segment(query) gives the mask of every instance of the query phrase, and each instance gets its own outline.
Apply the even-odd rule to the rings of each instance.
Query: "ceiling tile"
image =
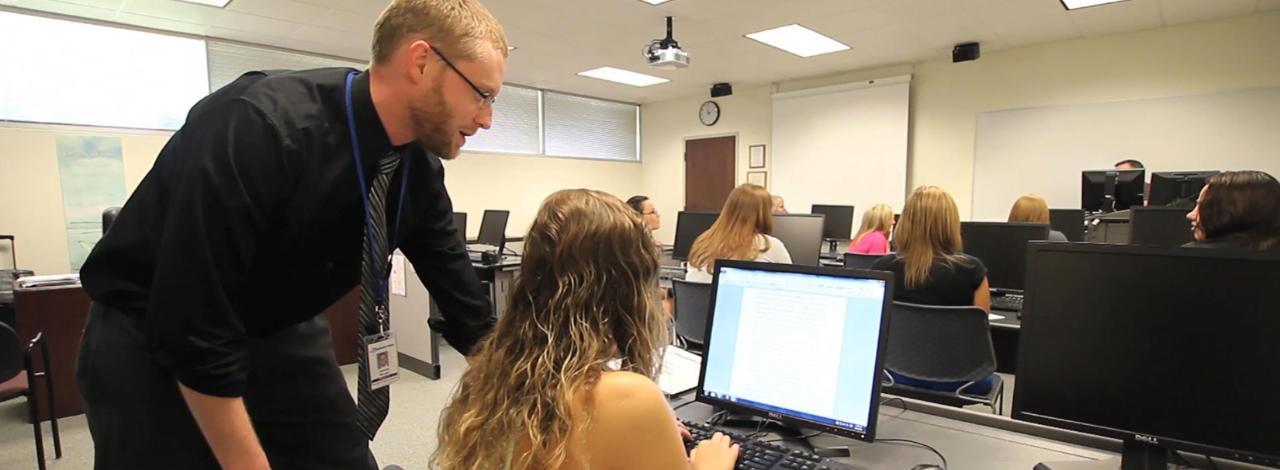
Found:
[[[1258,0],[1257,9],[1259,11],[1263,11],[1280,10],[1280,0]]]
[[[169,0],[126,0],[121,7],[121,12],[130,13],[155,18],[161,18],[190,23],[200,23],[207,24],[221,13],[221,9],[213,7]]]
[[[1174,25],[1251,14],[1257,9],[1257,0],[1215,0],[1208,2],[1201,0],[1159,0],[1159,4],[1165,25]]]
[[[371,35],[377,18],[380,12],[376,10],[372,10],[361,12],[354,12],[331,8],[318,8],[315,17],[310,21],[310,25],[337,30]]]
[[[1159,8],[1156,0],[1128,0],[1123,2],[1087,8],[1073,10],[1067,13],[1078,30],[1083,36],[1098,36],[1151,29],[1162,25],[1162,21]]]
[[[14,6],[56,14],[105,21],[110,21],[115,17],[117,5],[111,7],[110,4],[119,2],[104,2],[99,6],[90,5],[87,1],[85,5],[51,0],[21,0]]]
[[[287,34],[304,25],[298,23],[243,13],[237,11],[223,10],[209,21],[210,26],[222,28],[277,36]]]
[[[151,29],[176,32],[200,36],[207,35],[209,27],[200,23],[194,23],[124,12],[122,12],[116,15],[116,21],[127,24]]]

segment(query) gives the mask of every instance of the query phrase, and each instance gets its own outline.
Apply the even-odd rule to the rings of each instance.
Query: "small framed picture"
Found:
[[[767,189],[768,188],[767,179],[767,172],[763,171],[748,171],[747,174],[747,183],[758,185]]]
[[[766,146],[762,144],[758,145],[753,145],[749,146],[749,168],[755,169],[760,168],[766,168]]]

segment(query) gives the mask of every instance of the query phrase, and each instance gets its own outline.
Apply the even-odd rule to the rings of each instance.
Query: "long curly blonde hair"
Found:
[[[521,273],[511,292],[508,307],[491,336],[481,343],[473,364],[463,375],[449,405],[443,411],[438,427],[439,445],[432,459],[432,467],[445,470],[500,469],[509,457],[512,469],[551,469],[567,463],[573,443],[570,438],[583,439],[589,426],[591,409],[580,409],[575,404],[591,403],[591,391],[610,360],[621,359],[621,369],[656,378],[660,362],[660,348],[667,343],[667,323],[661,311],[658,284],[658,252],[638,214],[613,195],[597,191],[578,189],[558,191],[545,199],[525,239]],[[509,456],[516,443],[528,444],[528,451]],[[582,468],[586,468],[586,456],[578,455]]]

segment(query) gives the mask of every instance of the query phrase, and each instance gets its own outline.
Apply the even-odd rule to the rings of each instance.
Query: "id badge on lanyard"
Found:
[[[389,385],[399,380],[398,357],[394,332],[388,326],[389,317],[386,275],[377,286],[378,292],[366,294],[375,296],[378,333],[362,337],[363,353],[366,354],[368,376],[361,379],[368,381],[371,389],[375,390]],[[357,175],[359,181],[360,195],[364,208],[367,234],[372,238],[372,221],[369,204],[367,198],[368,190],[366,186],[364,172],[353,109],[352,85],[356,72],[348,73],[346,81],[346,111]],[[395,228],[388,233],[398,236],[399,232],[398,227],[402,213],[408,183],[409,161],[407,157],[401,159],[403,163],[400,196],[397,207]],[[394,245],[388,240],[388,258]],[[387,263],[389,276],[390,260]]]

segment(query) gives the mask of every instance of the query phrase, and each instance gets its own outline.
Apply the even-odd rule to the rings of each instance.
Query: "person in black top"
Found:
[[[1186,245],[1193,247],[1230,247],[1260,250],[1271,250],[1280,249],[1280,183],[1272,176],[1262,171],[1227,171],[1208,178],[1197,200],[1196,208],[1187,215],[1195,241]]]
[[[94,304],[82,342],[77,374],[96,451],[95,468],[321,468],[376,469],[368,444],[387,409],[383,391],[380,415],[355,405],[334,359],[327,323],[318,313],[358,285],[362,286],[361,326],[386,327],[386,259],[373,253],[402,250],[440,308],[444,319],[430,325],[464,355],[493,328],[490,303],[456,234],[441,159],[454,159],[468,136],[491,125],[493,100],[502,86],[507,48],[502,27],[484,7],[472,0],[393,1],[377,20],[370,70],[330,69],[246,74],[197,103],[84,264],[80,277]]]
[[[898,251],[878,259],[869,269],[887,271],[895,275],[894,301],[928,305],[953,306],[975,306],[990,311],[990,292],[984,264],[977,258],[963,253],[958,209],[951,196],[938,187],[926,186],[916,189],[908,199],[894,233]],[[896,382],[919,387],[955,391],[965,383],[935,382],[889,372]],[[989,377],[965,389],[970,393],[986,393],[993,384],[993,378]]]

